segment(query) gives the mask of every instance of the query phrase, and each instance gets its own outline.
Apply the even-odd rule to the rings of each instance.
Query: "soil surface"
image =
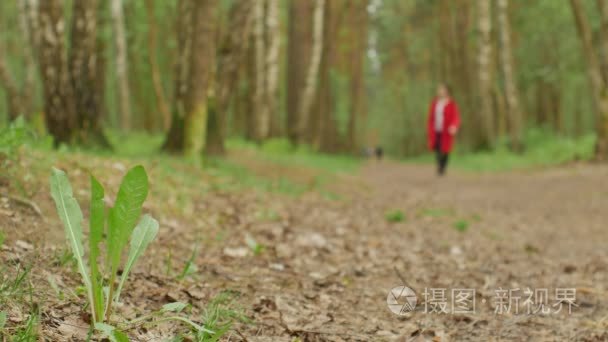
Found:
[[[190,166],[177,170],[173,179],[152,161],[144,163],[150,176],[152,190],[144,210],[160,220],[161,227],[158,238],[135,267],[125,289],[119,315],[130,320],[176,300],[192,304],[189,318],[200,323],[208,300],[225,290],[235,295],[234,302],[253,322],[236,324],[226,340],[243,341],[608,341],[608,166],[576,164],[554,168],[487,174],[452,171],[444,178],[436,177],[431,166],[386,162],[365,164],[357,174],[336,176],[325,186],[332,195],[313,190],[297,196],[250,189],[226,189],[212,185],[218,180]],[[32,298],[8,305],[9,326],[25,321],[34,305],[40,313],[40,334],[48,341],[76,341],[87,338],[85,298],[75,290],[80,281],[75,269],[65,262],[66,243],[48,191],[48,175],[33,173],[26,186],[34,190],[30,199],[41,212],[41,217],[31,205],[5,195],[0,198],[0,225],[6,236],[0,257],[10,278],[20,266],[31,266],[28,282],[34,287]],[[105,170],[97,176],[104,183],[109,206],[129,162],[82,158],[80,162],[62,161],[59,166],[71,170],[69,175],[84,213],[88,218],[88,169]],[[135,327],[127,332],[133,341],[164,340],[185,328],[172,323],[151,328]],[[241,158],[241,162],[257,173],[287,178],[292,172],[305,184],[316,177],[301,170],[280,169]],[[417,297],[414,312],[400,311],[407,297],[390,298],[391,288],[407,285]],[[179,276],[190,258],[195,266],[191,275]],[[388,220],[387,213],[403,212],[403,219]],[[386,299],[396,299],[390,307],[399,313],[392,313]],[[253,239],[260,249],[248,247]]]

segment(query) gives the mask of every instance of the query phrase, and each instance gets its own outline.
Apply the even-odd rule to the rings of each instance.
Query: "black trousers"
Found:
[[[441,133],[436,131],[435,136],[435,145],[434,147],[436,152],[437,168],[438,174],[441,175],[445,174],[445,171],[448,163],[449,155],[448,153],[443,153],[441,150]]]

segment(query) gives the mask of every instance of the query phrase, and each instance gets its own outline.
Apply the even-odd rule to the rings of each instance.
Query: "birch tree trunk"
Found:
[[[322,12],[323,8],[322,3],[319,8],[319,0],[292,0],[288,2],[289,10],[287,49],[287,101],[286,105],[287,115],[286,125],[288,138],[293,145],[302,143],[306,128],[305,121],[300,116],[301,113],[300,108],[303,95],[311,65],[313,40],[317,37],[318,39],[322,39],[322,27],[318,31],[318,37],[313,34],[313,19],[316,7],[320,9],[321,13],[319,17],[320,25],[322,25]],[[316,72],[320,58],[320,50],[321,46],[320,44],[318,54],[316,65],[313,69],[313,89],[316,78]]]
[[[253,12],[255,17],[254,22],[253,36],[255,57],[255,70],[254,77],[255,81],[254,92],[254,103],[253,122],[253,140],[259,143],[268,137],[270,130],[270,111],[267,100],[267,73],[266,66],[267,45],[265,42],[265,0],[259,0],[254,2]]]
[[[498,12],[498,19],[500,28],[501,54],[501,61],[505,84],[505,93],[507,109],[507,117],[509,134],[511,139],[511,148],[515,151],[522,151],[521,131],[522,125],[522,113],[520,108],[519,99],[516,83],[512,51],[511,40],[510,24],[508,16],[508,0],[498,0],[497,6]]]
[[[171,115],[162,84],[159,65],[157,55],[157,31],[158,33],[156,17],[154,11],[154,0],[145,0],[145,4],[148,21],[148,53],[152,79],[154,89],[156,98],[156,104],[159,111],[162,122],[163,129],[167,129],[170,127],[171,119]]]
[[[193,26],[193,4],[192,0],[179,0],[178,4],[176,24],[177,48],[177,58],[174,67],[174,89],[171,124],[165,141],[162,147],[163,150],[171,152],[182,152],[184,144],[184,122],[186,110],[185,100],[189,91],[189,79],[191,67],[191,59],[192,41],[194,33]]]
[[[71,35],[71,44],[69,56],[69,63],[71,80],[73,91],[76,115],[77,135],[77,141],[86,145],[100,145],[110,147],[103,134],[100,123],[101,114],[100,109],[103,99],[99,90],[99,85],[103,79],[97,74],[99,62],[97,32],[97,18],[98,0],[90,0],[88,1],[73,1],[73,9]]]
[[[39,3],[39,12],[41,35],[40,53],[39,62],[43,86],[45,120],[48,131],[54,138],[55,147],[61,143],[70,143],[73,139],[73,133],[77,126],[73,92],[64,44],[65,24],[63,6],[63,0],[46,0]]]
[[[126,131],[131,127],[131,100],[129,84],[127,47],[122,0],[111,0],[111,12],[116,52],[116,70],[118,82],[118,88],[121,123],[121,128]]]
[[[195,157],[202,154],[206,138],[209,97],[214,97],[214,90],[215,56],[216,50],[215,46],[216,12],[216,0],[193,0],[193,25],[194,33],[192,41],[192,48],[190,65],[189,86],[185,103],[186,109],[184,139],[184,155]]]
[[[578,33],[582,44],[583,50],[587,65],[587,72],[592,92],[593,102],[596,115],[596,131],[597,135],[596,152],[596,159],[605,161],[608,160],[608,96],[606,86],[602,79],[601,67],[593,47],[592,40],[592,32],[584,12],[582,4],[580,0],[570,0],[571,7],[576,24]]]
[[[297,143],[304,142],[308,125],[310,125],[310,113],[314,99],[315,92],[319,75],[319,71],[323,52],[324,42],[325,0],[316,0],[313,16],[313,30],[311,58],[307,70],[304,89],[300,99],[296,124],[297,126]]]
[[[350,78],[350,106],[348,126],[348,147],[351,151],[356,153],[359,149],[360,123],[364,121],[364,116],[366,111],[364,79],[365,58],[367,47],[368,17],[367,8],[368,4],[368,0],[356,0],[352,6],[353,13],[351,14],[348,29],[352,31],[351,40],[353,45],[350,50],[350,64],[349,68]]]
[[[480,106],[478,110],[477,124],[478,129],[476,143],[474,147],[479,148],[492,148],[493,142],[494,112],[492,108],[492,59],[491,22],[491,12],[490,1],[478,1],[478,29],[480,34],[479,41],[479,53],[478,57],[479,63],[479,100]]]
[[[279,56],[280,52],[281,36],[279,21],[280,10],[279,7],[279,0],[266,0],[265,33],[266,52],[265,67],[266,72],[265,93],[269,119],[269,136],[280,136],[281,130],[278,102],[279,96],[279,86],[278,82],[280,69],[280,63]]]
[[[216,100],[217,102],[215,111],[210,111],[209,115],[207,140],[205,153],[208,155],[223,155],[225,151],[224,143],[226,135],[226,129],[228,112],[231,100],[238,91],[237,87],[239,79],[240,66],[244,63],[245,59],[248,39],[250,35],[252,20],[251,9],[252,2],[248,0],[236,0],[229,12],[227,29],[220,41],[222,45],[219,47],[216,77]]]

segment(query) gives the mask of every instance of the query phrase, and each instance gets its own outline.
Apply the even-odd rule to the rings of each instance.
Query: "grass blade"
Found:
[[[58,214],[64,225],[65,233],[77,262],[78,269],[82,276],[84,284],[88,293],[90,303],[93,303],[93,297],[91,285],[84,259],[82,239],[82,226],[83,216],[79,204],[73,196],[72,188],[65,172],[53,167],[50,181],[51,187],[51,194],[55,202]],[[96,314],[92,308],[92,310],[93,317]]]
[[[0,329],[1,331],[4,327],[6,323],[7,319],[7,313],[3,311],[1,311],[0,314]]]
[[[123,285],[127,278],[132,267],[140,256],[141,256],[148,245],[157,235],[159,228],[159,224],[155,219],[148,215],[144,215],[139,223],[135,228],[132,235],[130,245],[129,255],[116,292],[116,302],[118,302]]]
[[[98,262],[100,254],[99,245],[103,238],[105,221],[104,188],[92,174],[90,178],[91,186],[90,221],[90,228],[89,245],[90,253],[89,260],[91,272],[91,283],[92,287],[94,312],[95,312],[94,322],[103,320],[104,305],[102,277],[99,271]]]

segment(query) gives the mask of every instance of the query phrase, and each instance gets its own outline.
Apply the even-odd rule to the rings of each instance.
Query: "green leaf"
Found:
[[[103,294],[103,278],[99,272],[98,261],[100,254],[99,245],[103,238],[105,221],[104,188],[92,174],[90,177],[91,187],[90,220],[90,230],[89,243],[90,253],[89,260],[91,272],[91,280],[93,296],[93,304],[95,312],[95,321],[102,320],[104,311],[103,305],[104,301]]]
[[[146,173],[142,166],[136,166],[129,171],[123,179],[117,195],[114,207],[110,211],[108,229],[108,261],[112,275],[115,275],[119,265],[122,250],[125,246],[130,236],[141,213],[142,206],[147,196],[148,190],[148,181]]]
[[[7,313],[3,311],[1,312],[0,313],[0,330],[3,329],[6,323],[7,319]]]
[[[116,300],[118,302],[122,288],[127,278],[132,267],[140,256],[141,256],[148,245],[156,236],[159,229],[159,225],[157,221],[149,215],[144,215],[139,223],[135,228],[131,238],[129,254],[116,294]]]
[[[186,303],[178,302],[172,302],[174,303],[169,303],[162,306],[161,312],[174,312],[178,313],[184,310],[187,306],[187,304]]]
[[[103,323],[95,323],[94,327],[104,335],[102,336],[106,338],[113,342],[128,342],[130,341],[127,335],[123,332],[118,330],[113,326]]]
[[[70,245],[77,263],[78,269],[82,276],[84,285],[87,291],[90,303],[93,303],[93,296],[89,277],[84,258],[82,239],[82,224],[83,218],[81,210],[77,201],[73,196],[72,189],[66,174],[59,169],[53,168],[50,181],[51,187],[51,194],[55,202],[58,214],[64,225],[66,236]]]
[[[183,317],[177,316],[169,316],[171,317],[166,317],[161,319],[157,321],[157,323],[165,321],[180,321],[189,325],[193,328],[198,332],[204,332],[212,334],[216,333],[215,332],[206,328],[205,327],[198,324],[189,319]]]

